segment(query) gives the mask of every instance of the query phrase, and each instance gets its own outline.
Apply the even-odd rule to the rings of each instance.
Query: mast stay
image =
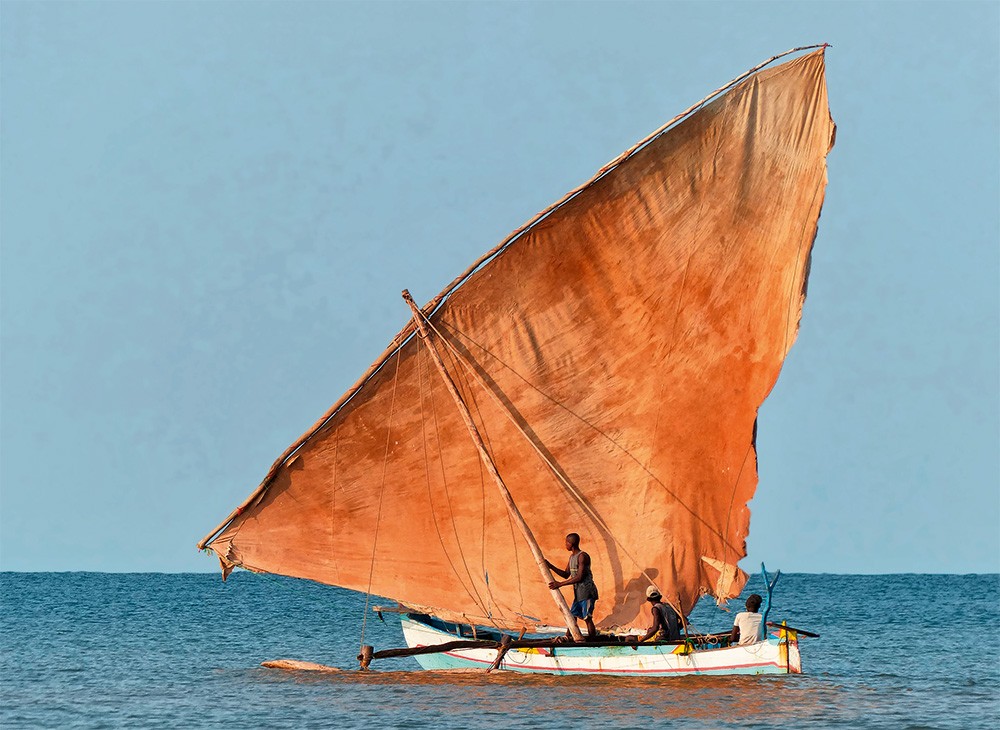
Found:
[[[475,446],[487,470],[493,478],[512,518],[519,528],[537,563],[541,577],[546,585],[554,580],[548,564],[529,526],[515,503],[481,437],[469,410],[440,357],[424,319],[424,315],[418,307],[407,290],[403,290],[402,296],[411,309],[418,335],[424,342],[449,392],[453,398]],[[576,621],[559,589],[550,589],[554,602],[565,620],[567,629],[574,640],[582,642],[583,638]]]

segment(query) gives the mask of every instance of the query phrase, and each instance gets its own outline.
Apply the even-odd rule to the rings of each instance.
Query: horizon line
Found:
[[[73,574],[117,575],[194,575],[203,576],[221,575],[221,571],[217,570],[207,571],[129,571],[107,570],[76,570],[72,569],[58,570],[12,570],[0,568],[0,574],[52,574],[56,575]],[[983,572],[979,571],[963,572],[915,572],[911,571],[856,573],[791,571],[781,571],[783,575],[842,576],[863,576],[867,577],[888,576],[995,576],[1000,577],[1000,570]],[[328,585],[332,587],[342,587],[331,584],[327,584],[307,578],[302,578],[272,573],[258,573],[271,577],[287,578],[291,580],[304,580],[322,585]],[[247,573],[253,575],[259,575],[253,571],[240,570],[233,573]]]

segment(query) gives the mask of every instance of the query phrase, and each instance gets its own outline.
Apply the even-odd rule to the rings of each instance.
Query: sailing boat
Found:
[[[749,576],[736,565],[745,555],[750,515],[747,504],[756,489],[756,417],[797,334],[834,136],[825,83],[824,46],[801,47],[773,57],[716,91],[636,144],[485,254],[421,308],[403,291],[411,318],[386,349],[334,405],[277,459],[258,488],[198,545],[216,552],[225,578],[235,567],[308,579],[395,600],[408,648],[378,651],[363,643],[368,601],[362,621],[362,666],[387,656],[413,655],[426,668],[484,667],[527,672],[664,675],[799,672],[798,630],[776,624],[750,645],[728,647],[725,637],[688,633],[682,642],[627,645],[621,637],[648,623],[645,591],[652,584],[683,618],[705,594],[721,602],[739,595]],[[553,555],[568,531],[580,533],[602,593],[594,614],[601,640],[559,645],[552,631],[583,639],[560,591],[548,589],[551,575],[538,536]]]

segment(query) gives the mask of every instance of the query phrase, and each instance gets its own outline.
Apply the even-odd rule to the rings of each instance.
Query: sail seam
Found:
[[[421,363],[422,352],[418,349],[417,357],[418,379],[420,386],[420,398],[421,432],[424,452],[425,474],[428,493],[428,499],[431,506],[431,519],[444,554],[454,574],[470,599],[479,607],[479,602],[464,582],[458,569],[451,557],[444,542],[442,533],[437,521],[437,517],[434,508],[433,493],[430,476],[430,458],[427,448],[426,425],[424,413],[424,386],[423,369]],[[433,392],[431,396],[433,406]],[[436,432],[436,420],[435,422],[435,434]]]
[[[435,326],[425,317],[426,323],[445,344],[447,348],[453,351],[461,364],[476,378],[480,385],[498,405],[515,427],[525,438],[539,456],[590,516],[608,535],[617,546],[633,563],[650,584],[655,587],[655,583],[638,561],[624,546],[612,532],[607,524],[582,496],[571,482],[562,475],[560,471],[522,430],[508,409],[504,407],[494,392],[483,383],[478,374],[460,356],[450,341],[445,338]],[[680,613],[684,612],[677,606],[673,606]]]
[[[742,478],[750,453],[754,452],[755,446],[752,440],[744,456],[738,473],[734,482],[727,512],[725,534],[729,534],[730,523],[735,500],[735,496]],[[731,548],[727,539],[723,539],[724,553],[724,562],[729,564],[729,551]],[[746,555],[738,556],[738,560]],[[756,420],[754,430],[756,430]],[[739,553],[734,549],[734,553]]]
[[[806,271],[801,273],[801,281],[792,281],[790,288],[786,316],[785,333],[783,345],[784,353],[788,353],[797,336],[802,309],[806,297],[805,286],[807,279]],[[814,225],[813,236],[808,238],[804,236],[805,244],[797,253],[795,266],[793,271],[800,272],[798,263],[805,251],[810,258],[818,229],[818,215]],[[820,183],[814,193],[811,202],[811,209],[816,209],[816,197],[825,197],[825,183]],[[796,284],[798,284],[799,308],[799,315],[793,327],[791,322],[796,292]],[[789,342],[790,332],[792,342]],[[819,207],[822,208],[822,199]]]
[[[581,192],[595,183],[627,160],[638,151],[721,94],[727,91],[775,61],[796,52],[818,48],[825,48],[829,44],[816,44],[794,48],[770,58],[719,88],[635,144],[603,167],[589,180],[568,193],[508,235],[502,242],[483,255],[421,309],[422,314],[431,315],[438,306],[470,277],[543,219],[560,208]],[[269,486],[277,472],[291,456],[319,431],[358,393],[392,356],[408,342],[414,333],[413,325],[410,321],[396,336],[383,353],[350,389],[304,434],[277,459],[257,489],[234,511],[198,544],[199,549],[203,548]]]
[[[465,398],[471,402],[470,417],[473,409],[479,418],[477,428],[482,436],[484,443],[492,458],[496,461],[496,453],[480,407],[474,391],[470,384],[467,375],[458,370],[459,376],[456,380],[456,387],[462,391]],[[486,480],[485,466],[480,458],[479,464],[482,504],[482,526],[480,543],[481,553],[481,562],[480,566],[483,572],[486,592],[490,600],[490,605],[495,605],[495,599],[488,577],[488,571],[486,564]],[[504,618],[502,607],[497,606],[502,618]],[[455,357],[448,353],[453,362]],[[485,614],[489,615],[491,611],[487,609]]]
[[[361,632],[360,642],[363,647],[371,593],[371,589],[374,572],[378,539],[384,496],[389,452],[391,445],[391,433],[397,384],[401,357],[397,353],[396,365],[391,396],[385,449],[384,454],[378,505],[373,542],[372,553]]]
[[[673,499],[699,522],[721,539],[725,540],[724,535],[701,516],[663,483],[658,476],[649,469],[635,456],[626,448],[589,421],[576,413],[561,402],[541,389],[473,338],[443,320],[441,324],[473,344],[491,357],[535,391],[594,431],[623,453],[669,494]]]
[[[337,553],[333,548],[335,537],[337,484],[339,456],[340,432],[339,427],[336,433],[334,447],[333,472],[331,490],[331,512],[330,519],[331,537],[330,542],[331,550],[331,554],[339,582],[341,573],[340,570],[340,563],[337,557]]]
[[[721,95],[780,58],[801,51],[826,47],[830,44],[815,44],[794,48],[774,56],[763,62],[719,88],[668,121],[603,166],[588,180],[567,193],[561,198],[538,213],[513,231],[500,243],[483,255],[421,309],[422,315],[431,316],[444,301],[470,277],[503,252],[518,239],[551,214],[555,212],[592,185],[598,182],[642,149],[692,114]]]
[[[439,462],[441,466],[442,486],[449,509],[456,546],[472,590],[476,596],[473,600],[484,615],[488,613],[483,599],[477,588],[462,547],[459,535],[450,493],[447,483],[447,478],[440,438],[440,430],[433,390],[432,387],[430,396],[431,410],[435,428],[435,437],[438,447]]]
[[[669,345],[666,349],[666,355],[662,355],[662,348],[656,353],[657,360],[672,354],[676,349],[679,339],[677,329],[682,309],[681,303],[686,293],[688,276],[692,260],[696,254],[697,250],[692,250],[686,258],[679,291],[675,304],[670,333],[671,332]],[[650,444],[650,453],[645,466],[647,470],[651,467],[655,454],[655,445],[660,423],[661,409],[657,409]],[[715,176],[722,142],[722,136],[718,134],[712,159],[713,178]],[[699,202],[695,230],[700,229],[706,208],[703,194]],[[666,387],[665,379],[659,386],[657,400],[662,401],[663,392]],[[730,113],[727,108],[726,114]],[[687,331],[681,334],[686,335]]]
[[[801,51],[828,47],[829,44],[815,44],[793,48],[771,57],[717,89],[658,128],[598,170],[589,180],[578,186],[538,213],[512,232],[500,243],[485,253],[419,310],[424,317],[429,316],[470,277],[494,259],[536,225],[628,160],[637,152],[714,99],[779,59]],[[414,335],[414,325],[411,319],[399,332],[382,354],[321,418],[280,456],[275,461],[258,487],[211,532],[198,543],[198,548],[203,549],[234,519],[256,500],[272,483],[279,469],[351,401],[394,354],[398,352]]]

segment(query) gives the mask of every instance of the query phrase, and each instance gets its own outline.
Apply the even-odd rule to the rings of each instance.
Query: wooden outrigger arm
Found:
[[[455,401],[456,405],[483,462],[496,484],[511,516],[519,528],[535,559],[543,580],[546,585],[554,580],[544,556],[532,532],[515,503],[481,437],[469,410],[450,375],[444,365],[424,321],[422,313],[407,290],[403,290],[402,297],[411,308],[414,321],[420,337],[424,342],[449,392]],[[558,589],[550,589],[553,599],[564,618],[568,631],[575,641],[582,641],[583,637],[564,597]]]
[[[641,644],[626,638],[606,635],[596,639],[587,639],[581,642],[567,643],[563,638],[526,638],[503,634],[499,640],[489,639],[460,639],[439,644],[375,651],[371,645],[364,645],[357,657],[363,670],[368,668],[372,661],[393,658],[409,657],[474,649],[497,649],[498,655],[488,671],[499,668],[506,653],[511,650],[526,649],[546,649],[552,651],[567,648],[596,647],[628,647],[633,650],[637,650],[639,646],[668,646],[687,647],[702,642],[716,643],[723,637],[728,640],[727,636],[723,633],[716,635],[699,634],[678,640],[645,642]],[[785,626],[778,626],[791,631],[798,631],[804,635],[819,636]]]
[[[771,622],[769,621],[765,624],[770,627],[790,632],[811,638],[820,638],[820,634],[797,628],[790,626],[783,622],[781,623]]]

